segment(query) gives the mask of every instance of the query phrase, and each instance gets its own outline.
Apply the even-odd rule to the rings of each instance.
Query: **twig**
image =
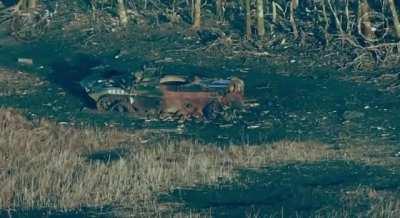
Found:
[[[385,47],[387,48],[388,47],[400,47],[400,42],[395,42],[397,43],[383,43],[376,45],[365,47],[363,48],[369,50],[373,50]]]
[[[342,28],[341,23],[338,17],[337,13],[333,7],[331,3],[331,0],[327,0],[328,4],[329,7],[335,19],[335,21],[337,28],[342,36],[343,34],[344,36],[344,32]]]

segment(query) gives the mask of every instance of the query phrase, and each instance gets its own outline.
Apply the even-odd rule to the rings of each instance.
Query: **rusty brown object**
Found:
[[[185,119],[192,117],[201,118],[203,117],[203,110],[212,100],[212,99],[216,97],[216,94],[212,92],[178,92],[165,90],[163,93],[162,109],[163,113],[171,113],[176,114],[181,116]]]
[[[166,85],[162,85],[161,88],[163,96],[161,107],[162,114],[163,113],[180,115],[183,119],[187,119],[192,117],[197,118],[204,118],[204,109],[210,104],[217,104],[220,106],[242,106],[244,98],[244,82],[237,78],[233,78],[230,83],[226,92],[227,93],[220,93],[213,91],[196,91],[192,92],[184,91],[176,91],[171,89],[171,86]]]

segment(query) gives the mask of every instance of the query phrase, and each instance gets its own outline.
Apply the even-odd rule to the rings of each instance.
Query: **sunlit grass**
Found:
[[[260,167],[268,165],[296,162],[313,162],[323,160],[346,158],[343,153],[335,151],[324,145],[310,142],[306,143],[283,141],[267,145],[251,146],[231,146],[224,148],[188,141],[176,141],[170,140],[148,144],[140,143],[146,135],[140,132],[135,133],[113,130],[65,127],[46,120],[34,123],[28,121],[15,110],[0,109],[0,207],[4,209],[11,208],[36,208],[77,209],[83,207],[98,207],[109,205],[116,207],[128,208],[132,213],[155,214],[159,215],[175,206],[157,202],[157,195],[182,186],[187,187],[231,180],[237,175],[235,169]],[[399,213],[399,203],[395,198],[381,194],[371,189],[362,188],[346,194],[343,201],[349,206],[356,206],[358,199],[373,198],[372,205],[368,214],[374,217],[396,217]],[[126,153],[114,161],[108,160],[100,161],[90,160],[89,155],[97,151],[104,151],[119,147],[127,148]],[[337,211],[322,214],[331,217],[346,217],[347,211]],[[257,213],[248,215],[257,217]],[[193,213],[193,217],[202,216]]]
[[[192,141],[162,141],[149,144],[142,144],[141,139],[146,136],[142,133],[134,133],[112,130],[99,130],[88,128],[80,128],[64,127],[43,119],[35,123],[29,122],[14,110],[1,109],[0,114],[0,166],[1,170],[0,183],[0,204],[2,208],[36,208],[40,207],[53,208],[78,208],[82,206],[91,206],[114,205],[129,207],[139,206],[157,209],[156,194],[168,191],[179,186],[192,186],[200,184],[211,184],[218,181],[232,179],[235,175],[234,169],[253,167],[259,167],[272,162],[303,161],[313,161],[331,158],[334,154],[325,146],[315,143],[299,143],[285,141],[263,146],[232,146],[221,148]],[[119,159],[112,161],[94,161],[89,159],[88,155],[99,150],[105,150],[121,146],[127,148],[126,153]]]

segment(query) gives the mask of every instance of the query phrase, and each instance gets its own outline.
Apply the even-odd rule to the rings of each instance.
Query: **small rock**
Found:
[[[33,65],[33,59],[27,58],[18,58],[18,63],[22,65]]]
[[[250,125],[252,126],[248,126],[247,129],[256,129],[260,127],[260,125]]]
[[[167,57],[165,58],[160,60],[156,60],[155,63],[173,63],[174,61],[174,59],[169,57]]]
[[[129,54],[129,51],[127,50],[123,50],[125,49],[121,50],[115,55],[114,54],[114,59],[120,59],[120,58]]]
[[[243,68],[239,70],[239,72],[244,73],[246,73],[250,71],[250,68]]]
[[[233,126],[233,124],[222,124],[218,126],[221,128],[228,128]]]
[[[252,108],[260,106],[261,105],[257,102],[253,102],[255,103],[249,103],[248,106]]]

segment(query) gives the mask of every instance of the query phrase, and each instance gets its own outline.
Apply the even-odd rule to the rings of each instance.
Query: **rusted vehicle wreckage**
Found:
[[[106,79],[93,76],[84,79],[80,83],[87,93],[96,103],[97,109],[102,112],[121,112],[134,114],[143,117],[155,116],[164,117],[170,117],[184,119],[196,118],[200,119],[213,120],[226,111],[231,111],[232,108],[239,109],[242,107],[244,98],[244,83],[241,79],[234,77],[227,79],[218,79],[200,78],[196,76],[189,77],[176,75],[171,75],[155,76],[154,72],[150,73],[143,71],[130,74],[125,74],[117,76],[113,76]]]

